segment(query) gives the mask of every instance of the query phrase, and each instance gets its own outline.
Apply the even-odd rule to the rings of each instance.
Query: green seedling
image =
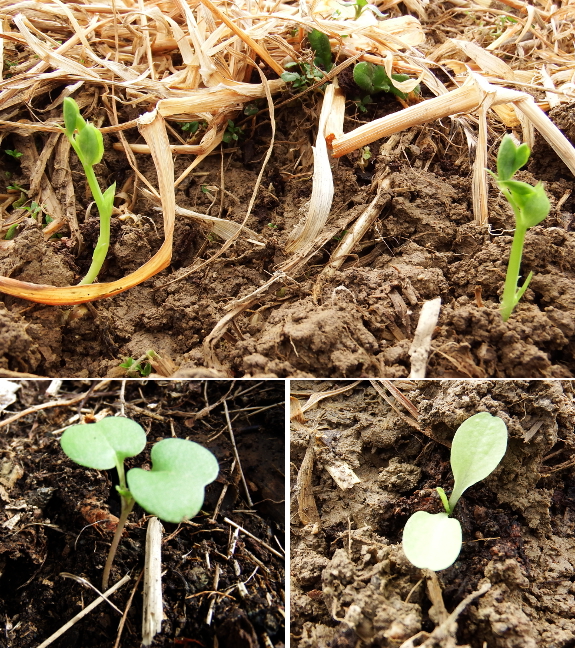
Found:
[[[360,88],[370,94],[382,92],[389,92],[404,100],[408,99],[408,94],[400,91],[393,85],[386,72],[384,67],[367,62],[362,62],[355,65],[353,72],[354,81]],[[408,80],[410,77],[404,74],[392,74],[392,78],[397,81],[402,82]],[[419,85],[412,91],[417,94],[420,92]]]
[[[333,68],[330,42],[326,34],[314,29],[307,36],[315,55],[313,63],[303,62],[293,62],[286,63],[284,67],[289,71],[282,73],[281,78],[285,81],[292,84],[293,89],[298,89],[315,84],[318,80],[323,79],[325,75],[322,69],[328,72]]]
[[[20,157],[24,154],[16,150],[5,150],[5,153],[17,160],[19,160]]]
[[[316,29],[313,29],[307,36],[310,43],[311,47],[315,54],[314,63],[317,67],[322,67],[327,73],[333,68],[331,48],[328,36]]]
[[[110,245],[110,223],[115,195],[115,182],[102,194],[93,167],[102,160],[104,150],[103,137],[100,131],[91,123],[87,123],[81,115],[77,104],[71,97],[66,97],[63,104],[64,132],[81,163],[100,216],[100,231],[97,243],[93,253],[92,262],[86,276],[81,280],[80,285],[91,284],[97,277],[104,263]]]
[[[228,120],[228,124],[227,128],[222,137],[223,141],[226,143],[238,142],[240,138],[244,136],[244,132],[242,128],[238,126],[236,126],[232,120]]]
[[[152,469],[148,471],[134,467],[125,474],[124,459],[138,455],[146,446],[146,434],[142,427],[133,420],[121,417],[107,417],[94,424],[75,425],[66,429],[61,438],[61,446],[65,454],[79,465],[99,470],[117,469],[120,484],[116,488],[121,498],[121,513],[117,528],[103,572],[102,589],[107,590],[110,571],[126,520],[136,502],[148,512],[168,522],[179,523],[196,515],[203,504],[205,486],[215,480],[219,471],[218,462],[211,452],[195,442],[176,438],[164,439],[153,446],[151,452]]]
[[[249,103],[244,107],[243,114],[247,116],[252,116],[258,114],[260,110],[256,104],[254,103]]]
[[[187,132],[191,135],[195,134],[199,130],[205,128],[207,122],[201,121],[193,121],[191,122],[185,122],[181,124],[182,131]]]
[[[119,365],[120,368],[126,369],[126,373],[134,375],[139,374],[143,377],[148,377],[152,370],[152,365],[148,362],[137,362],[133,357],[125,358],[124,362]]]
[[[9,227],[4,238],[6,239],[4,240],[10,240],[14,239],[17,233],[18,225],[18,223],[16,223]]]
[[[452,565],[459,555],[462,545],[462,530],[459,521],[450,517],[458,501],[465,490],[474,484],[486,478],[498,466],[506,451],[507,443],[507,427],[502,419],[485,412],[469,417],[457,430],[452,443],[450,460],[455,482],[449,501],[442,487],[437,489],[445,509],[444,513],[431,514],[424,511],[418,511],[409,518],[403,531],[403,550],[409,561],[417,567],[439,571]]]
[[[528,162],[530,150],[526,144],[517,145],[512,137],[508,134],[503,137],[498,153],[497,162],[497,175],[490,172],[494,177],[499,188],[511,206],[515,215],[516,223],[500,308],[502,319],[507,321],[528,287],[533,275],[532,270],[528,275],[522,286],[518,288],[522,255],[526,232],[530,228],[538,224],[546,218],[550,210],[550,203],[541,181],[534,187],[528,183],[512,180],[513,175]]]
[[[363,113],[367,112],[369,104],[373,103],[372,97],[370,95],[366,95],[362,98],[357,97],[352,100],[355,105],[359,111]]]
[[[373,14],[382,19],[386,17],[376,7],[368,2],[368,0],[355,0],[347,2],[345,1],[340,1],[339,4],[350,7],[354,7],[355,13],[354,20],[358,20],[361,15],[366,11],[371,11]]]

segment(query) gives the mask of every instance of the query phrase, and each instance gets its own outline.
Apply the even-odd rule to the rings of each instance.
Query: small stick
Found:
[[[272,547],[236,523],[226,517],[224,521],[233,526],[239,529],[248,536],[255,540],[275,555],[282,559],[284,558],[284,555],[277,551]]]
[[[441,303],[441,298],[438,297],[423,304],[415,334],[409,352],[411,359],[411,368],[410,379],[422,379],[426,377],[427,364],[429,355],[431,348],[431,339],[439,318]]]
[[[229,410],[225,399],[223,402],[224,407],[226,419],[234,453],[236,459],[242,482],[245,491],[246,497],[248,504],[251,509],[253,505],[247,484],[241,465],[233,431],[229,414]]]
[[[216,596],[212,595],[212,600],[211,600],[206,619],[206,624],[211,625],[212,618],[215,605],[216,601]],[[219,563],[216,563],[215,571],[214,575],[213,588],[215,594],[219,585],[220,567]]]
[[[152,643],[154,636],[161,631],[163,616],[162,589],[161,584],[161,559],[162,525],[157,517],[151,517],[148,523],[146,538],[146,550],[144,574],[142,636],[142,644],[147,647]]]
[[[114,648],[118,648],[125,623],[134,596],[138,586],[143,576],[144,571],[143,569],[140,573],[131,593],[127,603],[118,627],[118,632]]]
[[[214,511],[213,515],[210,519],[210,521],[215,522],[216,518],[219,513],[222,503],[227,491],[229,484],[225,483],[223,486],[222,490]],[[232,476],[235,468],[236,462],[235,457],[230,470],[230,476]]]
[[[124,577],[80,612],[41,644],[36,648],[45,648],[51,644],[82,618],[88,614],[104,600],[105,600],[113,593],[125,584],[131,578],[127,573]]]

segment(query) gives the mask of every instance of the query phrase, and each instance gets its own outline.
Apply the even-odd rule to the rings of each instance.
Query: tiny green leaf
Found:
[[[404,529],[402,542],[404,552],[409,561],[417,567],[430,569],[434,571],[445,569],[453,564],[459,555],[462,544],[462,532],[460,523],[455,519],[449,518],[447,513],[430,514],[424,511],[418,511],[409,518]]]
[[[125,458],[137,455],[143,450],[146,444],[146,434],[142,427],[133,420],[122,417],[106,417],[96,423],[90,424],[75,425],[66,429],[61,438],[61,446],[66,455],[80,465],[96,469],[110,469],[122,464]]]
[[[312,48],[316,55],[314,61],[315,65],[321,65],[327,73],[333,68],[332,59],[331,48],[328,36],[316,29],[314,29],[307,35]]]
[[[66,134],[70,139],[73,135],[74,131],[78,126],[78,120],[84,121],[80,114],[79,108],[75,100],[69,97],[65,97],[63,103],[63,115]]]
[[[295,72],[285,72],[281,74],[281,78],[286,82],[292,82],[300,78],[300,74]]]
[[[506,134],[503,138],[500,145],[497,158],[497,172],[500,180],[505,181],[510,180],[517,171],[527,163],[530,155],[530,150],[527,144],[516,145],[512,135]]]
[[[97,164],[101,161],[104,152],[103,137],[100,132],[93,124],[89,123],[79,132],[76,142],[82,156],[84,164],[91,166]]]
[[[498,465],[506,452],[507,442],[507,428],[502,419],[486,412],[482,412],[470,417],[460,425],[453,439],[451,450],[451,464],[455,480],[454,489],[448,502],[452,511],[462,494],[469,487],[487,477]]]
[[[203,503],[205,486],[215,480],[219,471],[218,462],[211,452],[197,443],[177,438],[165,439],[154,445],[151,452],[152,471],[135,468],[131,469],[127,474],[128,485],[134,499],[147,511],[168,522],[179,523],[185,519],[189,519],[198,513]]]
[[[111,214],[113,209],[113,203],[115,196],[116,183],[114,182],[103,194],[102,199],[103,197],[103,205],[107,211],[108,214]]]
[[[509,180],[497,182],[500,188],[508,190],[510,195],[510,201],[518,210],[515,211],[517,219],[519,225],[528,228],[535,226],[546,218],[550,211],[551,207],[549,199],[546,194],[542,183],[540,182],[534,187],[526,183],[519,181]]]

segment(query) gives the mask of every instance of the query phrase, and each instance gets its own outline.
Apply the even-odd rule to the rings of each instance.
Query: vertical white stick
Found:
[[[148,523],[146,539],[146,547],[144,579],[143,603],[142,643],[145,647],[150,645],[155,635],[160,632],[163,618],[163,610],[161,580],[161,545],[163,528],[157,517],[151,517]]]

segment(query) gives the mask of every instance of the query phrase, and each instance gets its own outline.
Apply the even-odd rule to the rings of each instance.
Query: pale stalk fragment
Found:
[[[160,632],[163,619],[163,607],[161,579],[161,550],[163,526],[157,517],[150,517],[146,535],[146,548],[144,572],[143,599],[142,642],[143,646],[148,646],[152,643],[154,636]]]
[[[323,228],[329,217],[334,193],[333,177],[325,137],[326,122],[331,111],[335,87],[330,83],[326,88],[320,115],[316,145],[313,149],[314,163],[314,169],[312,189],[312,193],[304,224],[297,226],[288,239],[286,246],[286,251],[291,254],[303,248],[309,243],[314,241]]]
[[[441,305],[441,297],[437,298],[424,303],[421,310],[419,320],[409,352],[411,360],[411,366],[410,379],[422,379],[426,377],[426,371],[428,359],[431,348],[431,339],[439,317]]]

